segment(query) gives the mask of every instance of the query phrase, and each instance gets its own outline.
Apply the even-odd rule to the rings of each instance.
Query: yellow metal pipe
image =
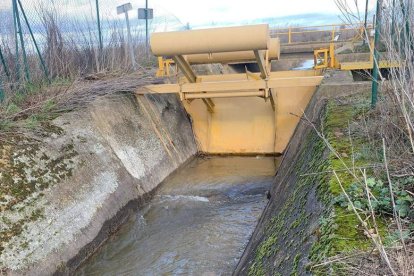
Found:
[[[170,56],[196,54],[211,53],[260,50],[267,50],[269,42],[269,28],[267,24],[262,24],[258,25],[253,25],[238,27],[233,27],[217,28],[198,30],[181,31],[153,33],[150,40],[152,53],[157,56]]]
[[[256,59],[253,51],[240,51],[236,52],[223,52],[207,54],[194,54],[185,56],[186,60],[191,64],[196,64],[219,63],[229,63],[244,62],[255,61]],[[269,56],[269,60],[278,60],[280,57],[280,42],[279,38],[273,38],[269,40],[268,50]]]

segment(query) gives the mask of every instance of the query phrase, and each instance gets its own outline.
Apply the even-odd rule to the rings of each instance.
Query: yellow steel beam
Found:
[[[206,98],[208,99],[206,99],[211,107],[214,108],[215,105],[212,99]]]
[[[246,66],[245,65],[245,70],[247,78],[248,79],[250,78],[255,80],[259,80],[261,79],[259,74],[251,73],[253,72],[248,71]]]
[[[181,88],[181,92],[188,93],[194,93],[202,91],[205,92],[210,92],[233,91],[248,91],[264,89],[266,88],[266,82],[263,80],[245,80],[241,81],[235,81],[213,82],[189,83],[182,84]]]
[[[276,103],[273,97],[273,95],[276,93],[272,90],[274,89],[268,89],[270,90],[269,93],[270,91],[269,96],[270,100],[273,111],[276,111]]]
[[[198,76],[198,78],[201,82],[220,81],[229,81],[242,80],[246,80],[250,78],[256,79],[260,79],[260,73],[255,73],[251,72],[247,74],[243,73],[216,75],[206,75]],[[301,71],[297,70],[293,70],[291,71],[277,71],[269,73],[269,78],[289,78],[313,76],[321,76],[321,70],[305,70]]]
[[[196,74],[193,71],[188,63],[184,58],[183,56],[179,55],[178,56],[174,56],[173,59],[182,72],[189,82],[196,82],[197,78]]]
[[[214,113],[214,105],[212,105],[212,100],[208,98],[206,99],[207,98],[202,98],[202,100],[206,106],[208,111],[211,113]],[[184,99],[187,99],[185,95],[184,94]],[[194,97],[193,99],[195,99]]]
[[[248,92],[223,92],[217,93],[219,92],[213,93],[188,93],[184,94],[184,98],[187,99],[195,99],[216,98],[222,98],[243,97],[265,97],[265,92],[263,91],[252,91]]]
[[[287,78],[273,78],[271,77],[267,80],[247,80],[245,74],[239,74],[244,76],[245,79],[228,81],[220,81],[218,77],[216,81],[192,83],[176,84],[149,85],[137,91],[138,94],[153,93],[186,93],[209,92],[226,92],[233,91],[237,92],[244,91],[250,91],[265,90],[269,88],[299,87],[318,86],[324,76],[285,77]]]
[[[368,61],[364,62],[344,62],[340,63],[340,69],[343,70],[363,70],[372,69],[373,67],[373,62],[371,61]],[[383,60],[379,62],[379,68],[385,68],[398,67],[401,65],[397,62]]]
[[[264,57],[264,51],[254,50],[254,54],[256,58],[256,61],[260,70],[260,77],[263,79],[267,78],[268,74],[266,67],[266,65]]]
[[[184,75],[190,83],[194,83],[198,80],[196,75],[191,68],[190,64],[188,63],[182,55],[178,55],[173,57],[173,59],[179,68],[180,68]],[[213,113],[214,109],[214,103],[209,99],[203,99],[203,101],[207,108],[210,113]]]

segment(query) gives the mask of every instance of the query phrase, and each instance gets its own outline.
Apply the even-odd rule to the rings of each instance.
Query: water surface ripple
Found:
[[[164,182],[150,203],[139,211],[93,256],[77,271],[77,275],[231,275],[267,202],[265,193],[270,187],[273,176],[275,174],[277,161],[272,157],[209,157],[195,159],[175,173]]]

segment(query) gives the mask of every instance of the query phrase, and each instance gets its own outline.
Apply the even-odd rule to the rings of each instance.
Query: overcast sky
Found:
[[[340,13],[338,8],[333,0],[256,0],[252,1],[240,0],[180,0],[176,1],[170,0],[150,0],[154,5],[163,7],[174,14],[184,22],[189,22],[193,24],[199,24],[214,21],[234,21],[249,20],[258,18],[275,17],[304,14],[309,13]],[[365,0],[360,0],[361,7],[365,6]],[[369,1],[371,9],[374,5],[375,1]],[[351,5],[355,0],[348,0]],[[137,1],[138,3],[144,1]]]
[[[236,22],[245,21],[262,18],[287,16],[314,13],[339,14],[340,12],[334,0],[255,0],[251,1],[241,0],[149,0],[149,4],[150,8],[154,8],[154,14],[160,16],[167,14],[174,15],[184,24],[188,22],[192,25],[196,25],[211,24],[211,22]],[[58,7],[62,7],[66,14],[76,14],[94,13],[95,0],[22,0],[23,5],[28,9],[37,2],[41,1],[48,3],[55,1]],[[132,4],[134,9],[130,16],[136,16],[136,9],[145,6],[145,0],[100,0],[102,12],[102,17],[116,17],[116,6],[128,2]],[[0,0],[0,9],[10,7],[11,0]],[[357,0],[360,6],[360,10],[364,11],[365,0]],[[369,9],[375,8],[376,0],[369,0]],[[355,6],[355,0],[347,0],[350,6]]]

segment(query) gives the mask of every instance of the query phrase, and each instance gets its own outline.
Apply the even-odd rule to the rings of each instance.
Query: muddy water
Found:
[[[154,198],[146,207],[141,210],[125,225],[78,271],[78,275],[228,275],[232,273],[267,202],[265,192],[269,189],[278,161],[272,157],[210,157],[195,159],[164,182]]]

